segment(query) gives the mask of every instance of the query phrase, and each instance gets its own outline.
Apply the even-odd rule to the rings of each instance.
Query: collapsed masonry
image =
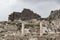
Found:
[[[27,28],[30,29],[29,27],[32,27],[30,31],[33,30],[34,28],[37,27],[37,29],[34,30],[37,30],[37,32],[35,31],[38,36],[35,37],[39,37],[39,34],[41,36],[47,35],[47,37],[46,38],[48,38],[48,36],[51,36],[50,38],[52,38],[53,37],[53,39],[58,37],[58,36],[56,37],[57,34],[59,34],[60,31],[60,21],[59,20],[60,20],[60,10],[51,11],[51,14],[49,15],[49,17],[46,18],[41,18],[41,16],[39,16],[38,14],[36,14],[30,10],[29,9],[24,9],[20,14],[19,12],[14,12],[11,15],[9,15],[9,19],[10,21],[24,21],[22,23],[25,23],[23,27],[25,26],[25,28]],[[24,34],[24,28],[22,28],[22,34]],[[32,34],[34,31],[33,31]],[[28,25],[26,26],[26,25]],[[27,23],[27,24],[26,23]],[[38,29],[38,30],[37,30]],[[31,34],[31,33],[30,34]]]
[[[48,18],[40,18],[42,17],[28,9],[24,9],[21,13],[19,12],[14,12],[11,14],[10,14],[8,19],[10,20],[8,21],[0,22],[0,37],[1,35],[0,40],[60,40],[60,19],[59,14],[60,16],[60,11],[59,10],[53,11],[51,13]]]

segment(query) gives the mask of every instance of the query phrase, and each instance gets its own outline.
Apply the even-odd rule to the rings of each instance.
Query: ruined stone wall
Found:
[[[30,10],[29,9],[24,9],[21,13],[20,12],[14,12],[11,14],[9,15],[9,18],[7,19],[12,20],[10,22],[12,21],[12,22],[15,22],[15,24],[13,25],[9,23],[6,25],[6,24],[2,24],[2,25],[0,25],[0,40],[60,40],[60,10],[51,11],[51,14],[49,15],[49,17],[46,18],[41,18],[41,16],[39,16],[38,14],[36,14]],[[21,35],[21,29],[22,29],[22,27],[20,27],[20,24],[18,24],[18,26],[16,24],[19,23],[19,21],[18,20],[21,20],[20,22],[23,22],[24,21],[25,24],[27,23],[27,24],[30,24],[30,26],[28,26],[29,27],[24,29],[24,36]],[[40,32],[42,31],[43,33],[42,33],[42,36],[40,37]],[[18,28],[20,28],[20,30]],[[40,28],[42,28],[41,30]],[[59,31],[59,33],[57,33]],[[40,23],[41,23],[41,26]],[[38,19],[40,19],[38,20]],[[36,25],[38,25],[36,26]],[[32,26],[34,26],[32,27]],[[35,19],[36,19],[36,20]],[[15,20],[15,21],[14,20]],[[28,23],[27,22],[28,22]],[[42,23],[41,23],[42,22]],[[25,26],[25,25],[24,25]],[[42,27],[41,27],[42,26]]]

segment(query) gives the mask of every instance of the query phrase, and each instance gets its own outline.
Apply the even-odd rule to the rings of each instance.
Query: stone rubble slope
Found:
[[[13,13],[9,15],[8,19],[10,19],[8,21],[4,21],[0,22],[0,40],[60,40],[60,10],[51,11],[51,15],[50,13],[49,17],[45,18],[40,18],[42,17],[28,9],[25,9],[21,12],[13,12]],[[23,27],[22,25],[23,23]],[[22,35],[22,33],[23,33],[23,34]]]

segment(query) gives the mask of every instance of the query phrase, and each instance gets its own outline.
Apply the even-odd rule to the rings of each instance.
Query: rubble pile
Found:
[[[0,40],[60,40],[60,10],[51,11],[51,15],[50,13],[49,17],[45,18],[41,18],[41,16],[40,16],[29,9],[25,9],[21,12],[14,12],[11,14],[10,14],[8,18],[10,20],[6,21],[0,22]]]

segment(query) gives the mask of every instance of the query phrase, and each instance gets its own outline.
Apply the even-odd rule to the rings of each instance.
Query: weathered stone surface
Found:
[[[60,40],[60,10],[56,10],[51,12],[50,16],[47,18],[42,18],[37,14],[36,14],[30,10],[28,9],[24,9],[21,13],[19,12],[13,12],[13,13],[9,15],[9,20],[10,20],[12,21],[0,22],[0,40]],[[22,30],[22,27],[23,27],[25,28],[23,30],[25,31],[22,32],[21,28]],[[24,25],[22,26],[22,23],[24,23]],[[35,20],[38,19],[39,19],[40,17],[40,20]],[[46,19],[50,19],[50,21],[48,20]],[[42,37],[41,34],[40,33],[42,33]],[[23,33],[24,35],[21,34]],[[22,20],[19,20],[20,19]],[[25,21],[22,21],[23,20]]]
[[[56,11],[51,11],[51,13],[48,18],[51,20],[58,19],[60,19],[60,10],[54,10]]]
[[[24,9],[21,13],[19,12],[14,12],[11,14],[10,14],[8,19],[12,21],[22,19],[20,20],[25,20],[36,19],[40,19],[42,17],[40,16],[29,9]]]
[[[4,29],[8,31],[17,31],[18,30],[17,26],[9,25],[10,26],[5,26]]]

